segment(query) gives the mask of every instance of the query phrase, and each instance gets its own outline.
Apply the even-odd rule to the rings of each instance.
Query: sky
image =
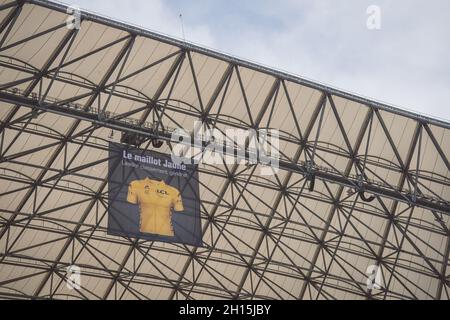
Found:
[[[76,0],[66,3],[178,38],[184,37],[179,16],[182,13],[185,39],[191,42],[284,71],[337,88],[423,114],[450,121],[450,1],[446,0],[296,0],[222,0]],[[372,10],[373,6],[379,11],[379,15]]]

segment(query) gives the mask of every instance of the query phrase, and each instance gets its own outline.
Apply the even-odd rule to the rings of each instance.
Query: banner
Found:
[[[198,172],[197,165],[173,163],[169,155],[153,151],[145,151],[125,145],[110,143],[109,148],[109,161],[108,182],[109,186],[108,209],[108,234],[144,239],[153,241],[172,242],[187,244],[195,246],[202,246],[202,238],[200,212]]]

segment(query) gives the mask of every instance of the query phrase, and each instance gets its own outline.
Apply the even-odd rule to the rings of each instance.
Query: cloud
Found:
[[[177,37],[182,36],[178,13],[183,13],[186,35],[188,40],[284,70],[340,88],[438,117],[450,119],[450,41],[450,21],[448,17],[450,2],[442,0],[424,2],[419,0],[357,0],[337,1],[327,0],[243,1],[174,0],[170,1],[155,0],[119,1],[101,0],[95,1],[79,0],[79,6]],[[381,8],[382,30],[371,31],[366,28],[366,9],[373,3]]]

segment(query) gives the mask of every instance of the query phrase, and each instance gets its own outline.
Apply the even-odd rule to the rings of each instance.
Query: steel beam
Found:
[[[123,121],[113,120],[99,120],[98,115],[81,110],[72,109],[43,102],[39,104],[31,98],[18,96],[2,91],[0,94],[0,100],[8,103],[19,104],[31,108],[53,113],[64,116],[87,121],[100,126],[124,132],[133,132],[151,138],[157,138],[162,140],[171,141],[171,133],[164,131],[158,131],[148,128],[142,127],[136,124]],[[416,206],[450,215],[450,204],[443,201],[431,200],[418,194],[415,203],[413,200],[413,194],[406,193],[401,189],[394,190],[384,187],[379,186],[366,182],[363,186],[366,192],[385,197],[409,204],[413,202]],[[316,178],[332,183],[336,183],[350,188],[354,188],[358,186],[358,180],[353,178],[331,172],[317,170],[316,174]],[[307,167],[291,161],[279,160],[280,169],[305,175],[307,172]],[[238,151],[235,148],[234,152]],[[249,154],[247,150],[246,154]]]

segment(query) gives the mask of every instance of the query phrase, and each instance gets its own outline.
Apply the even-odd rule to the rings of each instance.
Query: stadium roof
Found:
[[[67,27],[67,6],[55,2],[0,0],[0,227],[0,298],[179,299],[235,298],[244,299],[449,299],[450,195],[450,123],[416,114],[178,40],[83,11],[81,29]],[[200,191],[204,247],[146,241],[106,235],[107,205],[108,142],[120,140],[120,131],[164,138],[176,127],[192,130],[194,120],[202,120],[223,131],[228,128],[272,128],[280,130],[280,170],[275,176],[261,176],[255,165],[200,165]],[[82,290],[70,290],[65,286],[66,267],[73,264],[82,267]],[[383,289],[367,289],[367,268],[371,265],[381,266]],[[353,190],[364,190],[376,199],[369,203]],[[312,173],[316,176],[314,190],[309,190]],[[169,145],[164,144],[162,151],[170,152]],[[147,142],[141,148],[151,148]]]

